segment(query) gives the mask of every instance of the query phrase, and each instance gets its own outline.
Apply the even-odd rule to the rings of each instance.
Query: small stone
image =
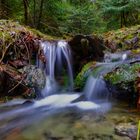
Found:
[[[118,125],[115,127],[115,133],[118,135],[122,136],[126,136],[133,140],[136,140],[137,130],[137,129],[136,125],[135,125],[131,123],[122,123]]]

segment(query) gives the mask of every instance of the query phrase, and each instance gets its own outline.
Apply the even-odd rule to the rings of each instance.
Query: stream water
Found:
[[[73,92],[73,81],[72,62],[71,53],[67,42],[63,41],[55,42],[42,42],[42,47],[46,56],[47,62],[48,62],[47,66],[38,61],[37,60],[37,65],[45,71],[46,75],[46,84],[44,89],[40,91],[41,99],[29,101],[25,100],[14,100],[4,104],[0,104],[0,140],[65,140],[129,140],[129,137],[122,137],[115,135],[114,130],[115,125],[120,121],[125,122],[131,120],[132,118],[137,122],[139,118],[139,115],[133,112],[129,112],[126,106],[124,107],[116,104],[115,102],[113,103],[109,100],[111,96],[102,77],[101,77],[103,73],[107,72],[119,63],[109,64],[102,64],[103,69],[93,77],[89,77],[84,89],[83,92],[79,93]],[[60,81],[62,76],[64,76],[64,72],[68,77],[67,83],[64,88]],[[123,61],[126,57],[123,54]]]

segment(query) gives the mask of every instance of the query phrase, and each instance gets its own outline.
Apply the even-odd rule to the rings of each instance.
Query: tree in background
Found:
[[[29,0],[23,0],[24,10],[24,20],[25,24],[28,24],[29,12]]]
[[[134,25],[138,23],[139,23],[139,16],[140,0],[105,0],[107,1],[103,0],[100,3],[99,1],[101,8],[102,12],[104,15],[104,19],[109,21],[108,24],[108,28],[109,26],[111,27],[113,26],[118,28],[121,27],[125,26]]]
[[[61,36],[65,34],[92,34],[93,32],[97,33],[101,33],[107,31],[111,29],[117,29],[124,26],[129,26],[134,25],[140,23],[140,0],[6,0],[0,0],[0,19],[11,19],[15,20],[35,28],[43,32],[48,34],[57,36]]]
[[[7,17],[9,14],[8,10],[9,12],[8,8],[9,10],[8,6],[9,8],[7,1],[5,0],[0,0],[0,18],[7,18]]]

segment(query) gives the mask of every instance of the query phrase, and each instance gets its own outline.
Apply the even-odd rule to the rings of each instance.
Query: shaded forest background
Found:
[[[58,36],[76,34],[83,34],[102,33],[111,30],[120,28],[126,26],[130,26],[140,24],[140,0],[0,0],[0,19],[11,19],[20,23],[30,26],[50,35]]]

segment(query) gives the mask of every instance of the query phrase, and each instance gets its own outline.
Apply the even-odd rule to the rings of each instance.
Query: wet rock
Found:
[[[135,63],[131,64],[123,64],[118,67],[111,72],[105,75],[104,78],[105,80],[110,82],[116,89],[116,94],[113,94],[115,97],[116,98],[120,99],[118,100],[128,101],[130,106],[136,106],[137,94],[135,88],[135,82],[137,77],[137,73],[140,68],[140,64],[138,63]],[[111,93],[112,92],[112,88],[110,88]]]
[[[27,106],[30,105],[34,104],[34,102],[30,100],[28,100],[26,101],[22,104],[26,106],[27,104]]]
[[[130,138],[132,140],[136,140],[137,130],[137,129],[136,125],[135,125],[131,123],[122,123],[118,125],[115,127],[115,133],[118,135],[122,136],[126,136]]]
[[[95,69],[96,65],[96,62],[90,62],[86,64],[85,64],[81,70],[77,75],[75,79],[75,85],[78,90],[81,90],[79,89],[83,88],[86,83],[86,81],[90,74],[92,73],[93,69]]]
[[[73,136],[73,140],[115,140],[115,138],[111,135],[103,134],[91,133],[85,136],[81,136],[77,135]]]
[[[104,62],[108,62],[106,63],[112,62],[123,61],[128,59],[129,56],[130,58],[131,51],[124,51],[120,52],[114,53],[107,52],[105,53],[104,58]]]
[[[45,139],[48,140],[64,140],[63,137],[58,137],[54,136],[53,137],[51,133],[46,132],[44,133],[43,134]]]
[[[100,61],[103,60],[104,54],[103,52],[105,48],[102,46],[104,46],[103,44],[103,40],[100,38],[96,36],[88,36],[80,35],[76,35],[73,39],[68,42],[69,46],[70,45],[72,52],[72,54],[74,59],[73,66],[74,64],[74,69],[76,73],[80,71],[83,66],[88,62],[91,61],[96,60]]]
[[[25,81],[26,85],[30,86],[31,87],[43,88],[45,86],[46,78],[46,77],[43,71],[35,66],[31,65],[27,65],[29,66],[25,66],[23,69],[19,70],[26,75],[26,77],[24,81]]]

